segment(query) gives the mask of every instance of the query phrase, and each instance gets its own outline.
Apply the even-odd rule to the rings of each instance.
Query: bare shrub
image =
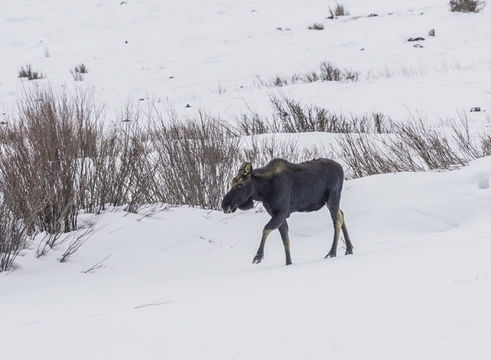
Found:
[[[22,66],[18,73],[18,77],[21,78],[26,78],[29,80],[34,80],[43,79],[44,77],[45,76],[41,73],[36,71],[33,71],[31,66],[30,64],[26,66]]]
[[[483,135],[480,140],[481,144],[482,154],[484,156],[491,156],[491,136],[485,136]]]
[[[281,76],[276,76],[273,80],[272,82],[273,86],[280,87],[288,85],[288,80],[285,78],[279,77]]]
[[[330,19],[334,19],[337,17],[341,16],[345,16],[349,15],[349,12],[345,11],[344,5],[337,3],[334,9],[334,10],[329,7],[329,12],[330,14],[328,18]]]
[[[468,12],[476,13],[480,12],[485,6],[486,2],[482,0],[450,0],[449,4],[451,12],[459,12],[470,13]]]
[[[83,64],[83,63],[79,65],[74,68],[74,72],[81,73],[79,74],[84,74],[88,73],[88,70],[85,64]]]
[[[277,130],[275,124],[255,112],[250,114],[242,114],[236,119],[237,127],[237,131],[240,133],[248,136],[253,135],[264,134],[274,132]]]
[[[319,81],[351,81],[355,82],[359,80],[360,76],[359,72],[348,69],[342,69],[329,62],[322,62],[318,71],[310,71],[304,74],[295,73],[289,78],[277,75],[270,83],[260,82],[260,85],[266,85],[280,87],[301,82],[309,83]]]
[[[311,30],[324,30],[324,25],[320,23],[313,23],[312,25],[308,26],[308,29]]]
[[[70,72],[75,81],[83,81],[84,79],[84,74],[88,73],[88,70],[84,63],[81,64],[77,66],[72,70]]]
[[[341,81],[345,80],[352,81],[359,81],[359,73],[354,71],[348,70],[342,70],[331,63],[323,62],[320,67],[320,71],[319,78],[323,81]]]
[[[347,133],[337,140],[337,155],[345,164],[345,170],[347,178],[355,178],[377,174],[393,172],[405,170],[402,165],[392,160],[384,151],[384,143],[370,135],[364,134],[359,134]]]
[[[88,224],[88,226],[82,229],[79,229],[70,233],[65,236],[64,242],[69,242],[68,246],[58,260],[61,264],[62,263],[66,262],[73,254],[77,252],[84,243],[89,240],[94,233],[95,229],[95,223]]]
[[[362,134],[344,134],[338,141],[337,154],[347,166],[347,173],[350,178],[389,172],[410,171],[420,171],[442,169],[449,169],[466,164],[470,161],[487,155],[491,153],[489,136],[470,136],[468,118],[462,117],[457,121],[451,120],[448,134],[424,125],[420,119],[414,120],[404,124],[393,125],[395,133],[385,135],[381,138],[376,138]]]
[[[58,99],[52,92],[37,91],[25,98],[20,105],[18,121],[9,130],[9,141],[2,149],[0,156],[0,170],[2,178],[1,188],[6,206],[19,218],[24,219],[35,218],[34,225],[41,231],[52,233],[70,231],[76,228],[76,224],[78,211],[75,199],[77,183],[77,168],[76,163],[79,153],[79,136],[77,122],[74,109],[68,98],[63,96]]]
[[[427,127],[420,119],[415,121],[406,123],[398,126],[397,135],[400,141],[408,146],[408,148],[416,152],[418,156],[424,163],[428,169],[448,169],[456,165],[464,165],[467,161],[459,154],[454,150],[450,144],[449,138],[435,130]]]
[[[83,270],[80,272],[84,274],[93,273],[100,269],[105,268],[104,262],[109,258],[110,258],[111,255],[108,255],[90,267],[85,270]]]
[[[462,155],[465,159],[467,161],[481,157],[486,156],[483,152],[483,149],[479,147],[478,143],[476,141],[471,135],[469,127],[469,123],[468,119],[465,114],[459,117],[458,120],[450,119],[449,122],[452,132],[452,137],[454,141],[457,145]]]
[[[155,178],[153,191],[158,201],[171,204],[197,206],[217,209],[226,190],[235,168],[232,164],[237,163],[240,138],[236,137],[228,126],[217,119],[200,114],[198,119],[185,122],[178,120],[175,115],[167,124],[163,118],[153,126],[151,138],[155,154],[154,167]]]
[[[82,74],[78,72],[76,72],[72,70],[70,73],[71,73],[74,80],[77,81],[83,81],[84,79],[83,74]]]
[[[4,205],[0,205],[0,272],[7,271],[11,269],[15,259],[24,246],[27,239],[26,228],[22,220],[16,218]]]
[[[275,126],[262,126],[265,128],[271,129],[275,132],[285,132],[290,133],[311,132],[348,133],[355,132],[359,133],[372,132],[376,132],[381,133],[388,132],[391,125],[391,121],[386,121],[384,115],[379,113],[375,113],[370,116],[363,116],[359,117],[353,116],[349,118],[341,114],[335,114],[324,108],[310,105],[306,106],[293,99],[285,97],[281,98],[272,97],[271,100],[275,113],[275,121],[272,122]]]

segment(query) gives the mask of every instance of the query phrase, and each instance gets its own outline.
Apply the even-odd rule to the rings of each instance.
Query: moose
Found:
[[[353,246],[349,237],[343,214],[340,208],[340,200],[344,177],[344,173],[341,165],[331,159],[317,159],[295,164],[279,158],[271,160],[265,167],[254,169],[249,161],[242,164],[237,174],[232,181],[231,188],[222,201],[222,208],[225,213],[232,213],[238,209],[245,210],[253,208],[254,200],[262,202],[263,206],[271,217],[270,221],[264,227],[260,244],[252,263],[258,264],[263,260],[265,243],[268,236],[273,230],[278,229],[284,246],[287,266],[291,264],[290,245],[287,218],[294,212],[309,212],[316,211],[326,205],[330,212],[334,227],[334,238],[330,251],[324,258],[335,257],[340,233],[341,230],[346,243],[346,255],[353,253]]]

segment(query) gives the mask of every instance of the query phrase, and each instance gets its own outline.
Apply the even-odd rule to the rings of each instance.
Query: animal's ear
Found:
[[[250,175],[252,171],[252,164],[249,162],[244,162],[240,168],[239,174],[240,173],[245,176]]]

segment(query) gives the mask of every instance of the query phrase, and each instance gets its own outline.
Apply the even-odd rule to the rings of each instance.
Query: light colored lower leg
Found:
[[[264,229],[263,232],[261,241],[260,246],[258,250],[258,253],[263,253],[266,240],[269,235],[272,231],[273,230]]]
[[[339,230],[342,226],[344,222],[344,217],[342,212],[340,211],[342,210],[338,210],[338,213],[336,225]]]

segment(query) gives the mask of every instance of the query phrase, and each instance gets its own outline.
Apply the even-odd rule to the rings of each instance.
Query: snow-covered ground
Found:
[[[137,359],[358,359],[362,358],[397,359],[490,359],[491,316],[490,305],[491,239],[489,221],[491,214],[491,157],[473,162],[469,167],[450,172],[405,173],[376,176],[347,182],[342,205],[355,248],[355,255],[323,260],[331,244],[332,228],[327,210],[306,214],[293,214],[290,219],[293,265],[285,268],[281,239],[275,231],[268,239],[264,263],[257,265],[251,264],[267,214],[253,210],[230,215],[188,208],[169,209],[146,217],[118,212],[105,213],[97,224],[98,230],[68,263],[60,264],[56,261],[65,246],[39,260],[33,258],[34,249],[26,250],[18,261],[16,270],[0,278],[1,352],[17,359]],[[109,255],[103,267],[93,273],[80,273]]]
[[[68,244],[63,244],[43,258],[35,259],[36,245],[32,243],[16,261],[14,271],[0,274],[0,357],[8,359],[259,359],[489,359],[491,355],[491,288],[488,275],[491,271],[491,158],[483,158],[452,172],[404,173],[369,177],[346,182],[342,204],[355,248],[354,256],[323,260],[331,244],[332,228],[327,209],[311,214],[294,214],[290,219],[293,265],[285,268],[281,241],[276,231],[268,240],[265,259],[261,265],[251,265],[267,215],[259,209],[227,215],[218,212],[176,207],[154,212],[149,208],[134,216],[117,209],[100,215],[95,233],[66,264],[56,261]],[[487,111],[468,113],[471,107],[491,108],[491,8],[477,14],[450,13],[447,0],[347,0],[342,2],[351,15],[333,20],[326,19],[335,3],[324,0],[188,0],[172,1],[150,0],[37,0],[3,1],[0,5],[0,118],[13,109],[22,92],[37,83],[71,87],[94,87],[98,99],[116,110],[129,99],[144,108],[153,100],[186,116],[195,116],[199,110],[220,115],[227,120],[246,110],[270,115],[269,95],[286,96],[348,114],[381,112],[399,120],[418,115],[430,123],[440,124],[444,118],[465,112],[478,133],[491,124]],[[322,60],[361,72],[359,82],[334,82],[298,83],[279,88],[263,86],[260,82],[317,69]],[[34,82],[16,78],[20,67],[27,64],[46,75],[46,79]],[[331,134],[294,135],[302,147],[314,146],[333,138]],[[90,71],[76,84],[69,71],[83,62]],[[324,31],[307,30],[315,21],[324,23]],[[406,39],[423,35],[420,49]],[[92,272],[83,272],[103,259],[102,267]],[[83,215],[79,222],[92,221],[93,215]],[[435,38],[426,34],[435,28]]]
[[[491,73],[491,12],[488,8],[478,14],[450,13],[446,0],[347,0],[342,2],[351,15],[333,20],[325,19],[336,3],[324,0],[207,0],[182,0],[175,2],[156,0],[85,0],[23,0],[2,5],[0,16],[0,51],[3,57],[0,72],[0,102],[10,110],[23,89],[32,85],[16,77],[20,67],[27,64],[46,75],[44,82],[73,86],[74,82],[70,70],[84,62],[89,72],[78,86],[94,86],[101,100],[115,107],[126,101],[156,100],[185,114],[194,115],[200,110],[218,113],[225,117],[251,108],[260,112],[270,112],[267,94],[287,94],[309,103],[315,103],[336,110],[352,113],[379,111],[400,119],[416,113],[431,119],[449,116],[475,106],[490,109]],[[258,78],[268,81],[277,75],[285,76],[317,69],[323,60],[361,72],[361,81],[354,83],[318,83],[309,85],[299,84],[278,89],[259,87]],[[407,38],[424,36],[423,48],[415,48]],[[307,30],[308,26],[317,22],[324,23],[325,29],[321,31]],[[426,35],[430,29],[435,29],[436,37]]]

